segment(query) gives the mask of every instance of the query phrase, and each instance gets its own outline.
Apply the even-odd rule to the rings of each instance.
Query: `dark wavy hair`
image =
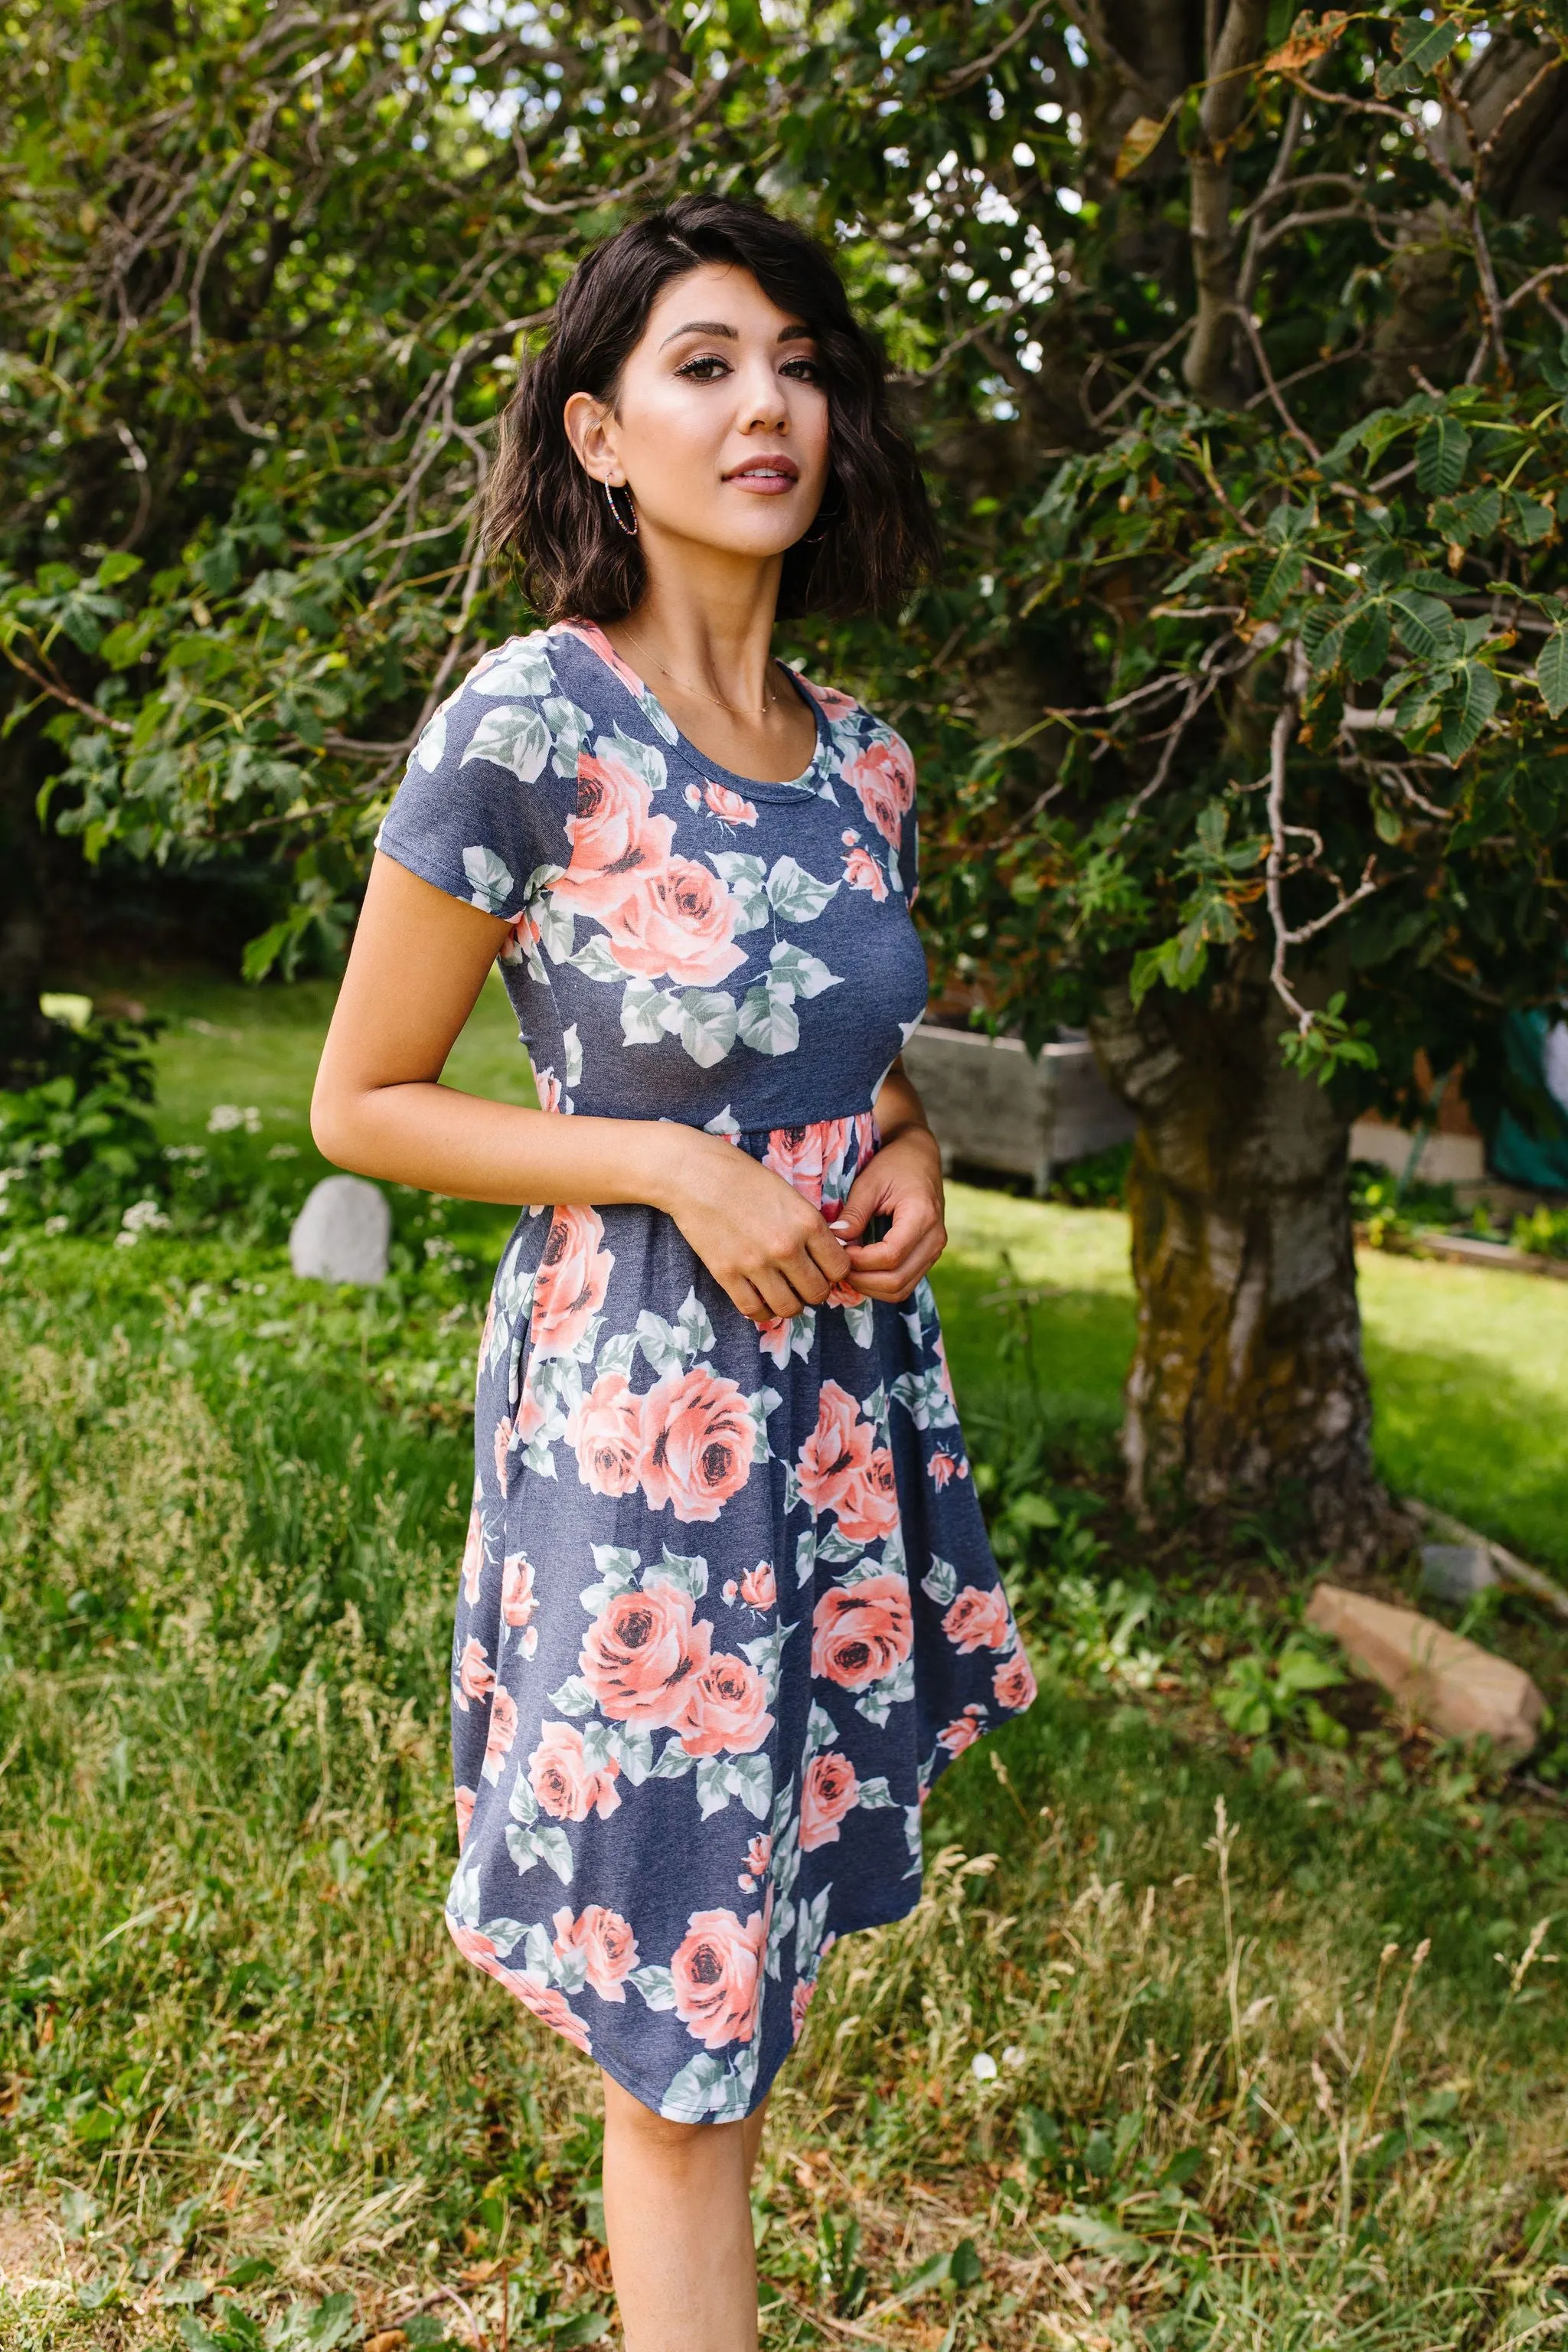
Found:
[[[778,611],[782,618],[816,612],[837,618],[894,606],[938,561],[934,520],[913,446],[889,413],[885,360],[877,342],[852,317],[842,283],[828,253],[806,234],[756,205],[693,194],[635,221],[591,251],[562,290],[550,339],[527,363],[501,423],[499,454],[487,495],[486,536],[490,551],[509,562],[531,605],[549,621],[574,614],[606,622],[630,612],[643,593],[647,576],[639,541],[616,526],[600,484],[587,475],[572,447],[563,421],[565,403],[577,391],[613,404],[623,367],[664,288],[704,263],[745,268],[776,306],[805,321],[816,339],[829,412],[829,470],[817,522],[784,556]]]

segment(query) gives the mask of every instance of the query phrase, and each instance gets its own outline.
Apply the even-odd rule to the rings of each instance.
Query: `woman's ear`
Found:
[[[582,391],[571,394],[563,408],[563,425],[575,455],[592,478],[618,488],[626,479],[616,451],[613,417],[607,405]]]

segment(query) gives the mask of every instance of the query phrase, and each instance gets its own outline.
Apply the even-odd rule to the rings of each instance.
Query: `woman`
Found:
[[[478,1367],[476,1487],[453,1645],[453,1727],[460,1853],[447,1908],[458,1948],[605,2070],[606,2229],[629,2352],[742,2352],[757,2339],[748,2183],[770,2081],[799,2032],[822,1956],[839,1935],[907,1914],[920,1892],[920,1803],[950,1759],[1035,1694],[973,1497],[926,1274],[944,1244],[940,1155],[897,1056],[926,1002],[925,963],[908,913],[917,863],[911,761],[898,735],[846,695],[806,682],[770,655],[776,614],[894,603],[931,554],[931,523],[913,452],[889,419],[880,365],[826,257],[803,234],[753,207],[693,197],[621,231],[578,268],[508,414],[489,522],[550,626],[486,654],[424,730],[385,823],[315,1093],[313,1132],[331,1159],[369,1174],[526,1209],[499,1268]],[[437,1085],[447,1055],[497,955],[535,1066],[541,1110],[482,1102]]]

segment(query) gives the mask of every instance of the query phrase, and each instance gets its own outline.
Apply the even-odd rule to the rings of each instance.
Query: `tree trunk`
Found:
[[[1372,1465],[1369,1385],[1363,1360],[1346,1173],[1348,1127],[1326,1091],[1288,1071],[1277,1050],[1285,1017],[1269,990],[1253,981],[1227,981],[1205,999],[1155,992],[1136,1013],[1125,996],[1107,1006],[1092,1034],[1111,1081],[1140,1116],[1130,1190],[1139,1327],[1122,1430],[1130,1503],[1146,1517],[1163,1491],[1201,1508],[1295,1507],[1313,1540],[1342,1565],[1359,1567],[1409,1538]]]

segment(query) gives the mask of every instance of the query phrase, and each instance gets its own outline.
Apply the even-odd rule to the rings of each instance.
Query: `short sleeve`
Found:
[[[531,881],[541,866],[563,866],[569,856],[553,733],[544,708],[549,700],[548,654],[526,659],[541,641],[526,640],[486,656],[426,724],[376,838],[375,846],[405,868],[447,893],[493,915],[512,920],[531,895]]]

